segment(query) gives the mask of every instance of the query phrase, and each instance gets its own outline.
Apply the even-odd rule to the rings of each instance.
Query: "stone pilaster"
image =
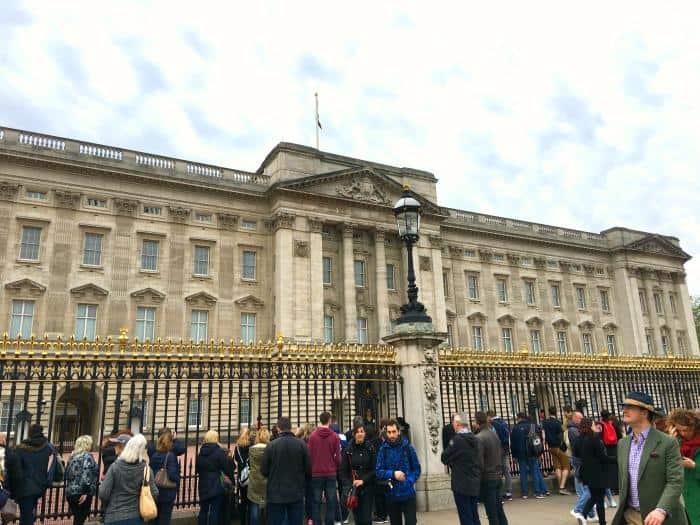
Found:
[[[431,235],[429,239],[430,243],[430,250],[432,262],[433,282],[434,312],[429,312],[433,319],[435,327],[438,332],[447,332],[446,302],[445,297],[443,281],[442,248],[442,240],[440,237]]]
[[[354,258],[353,235],[353,228],[349,225],[345,225],[342,230],[343,242],[342,248],[343,256],[343,293],[345,314],[344,318],[345,322],[344,326],[345,338],[346,342],[357,342],[357,315],[356,294],[354,278]]]
[[[678,276],[676,280],[677,297],[679,302],[680,316],[684,325],[687,326],[686,342],[688,346],[688,351],[690,355],[696,357],[700,355],[699,343],[695,327],[689,293],[685,278],[685,274]]]
[[[386,231],[379,229],[375,230],[375,248],[376,270],[376,298],[377,312],[378,334],[380,340],[391,333],[391,329],[388,306],[388,297],[386,267],[385,242]]]
[[[310,234],[309,251],[310,263],[311,297],[310,306],[311,310],[310,314],[311,318],[311,336],[314,341],[324,341],[324,302],[323,273],[322,220],[315,218],[309,218],[307,221]]]
[[[275,325],[277,334],[281,334],[285,337],[294,337],[294,280],[289,276],[293,271],[294,257],[293,228],[295,221],[295,215],[282,212],[274,216],[271,225],[273,230],[275,249]]]

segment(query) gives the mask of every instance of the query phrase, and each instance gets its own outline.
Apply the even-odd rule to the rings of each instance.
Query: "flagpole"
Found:
[[[319,147],[319,118],[318,97],[318,93],[315,93],[315,120],[314,125],[316,133],[316,148],[318,151]]]

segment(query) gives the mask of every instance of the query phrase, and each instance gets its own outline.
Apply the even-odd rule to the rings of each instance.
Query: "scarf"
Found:
[[[700,448],[700,435],[688,440],[682,440],[680,445],[681,455],[688,458],[694,458],[695,454]]]

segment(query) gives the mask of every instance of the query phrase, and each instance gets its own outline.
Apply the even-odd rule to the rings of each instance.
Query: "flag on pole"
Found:
[[[316,109],[316,122],[317,126],[319,129],[323,129],[320,120],[318,106],[318,93],[315,93]]]

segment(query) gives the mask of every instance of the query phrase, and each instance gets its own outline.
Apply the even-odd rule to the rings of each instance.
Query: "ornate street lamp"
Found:
[[[418,302],[418,288],[415,283],[415,274],[413,260],[413,245],[418,241],[421,215],[421,205],[411,194],[408,185],[404,185],[404,193],[394,206],[394,213],[396,217],[399,235],[406,244],[407,249],[408,269],[407,275],[408,285],[407,293],[409,302],[401,307],[402,314],[397,321],[397,324],[406,323],[431,323],[432,319],[427,315],[424,305]]]

